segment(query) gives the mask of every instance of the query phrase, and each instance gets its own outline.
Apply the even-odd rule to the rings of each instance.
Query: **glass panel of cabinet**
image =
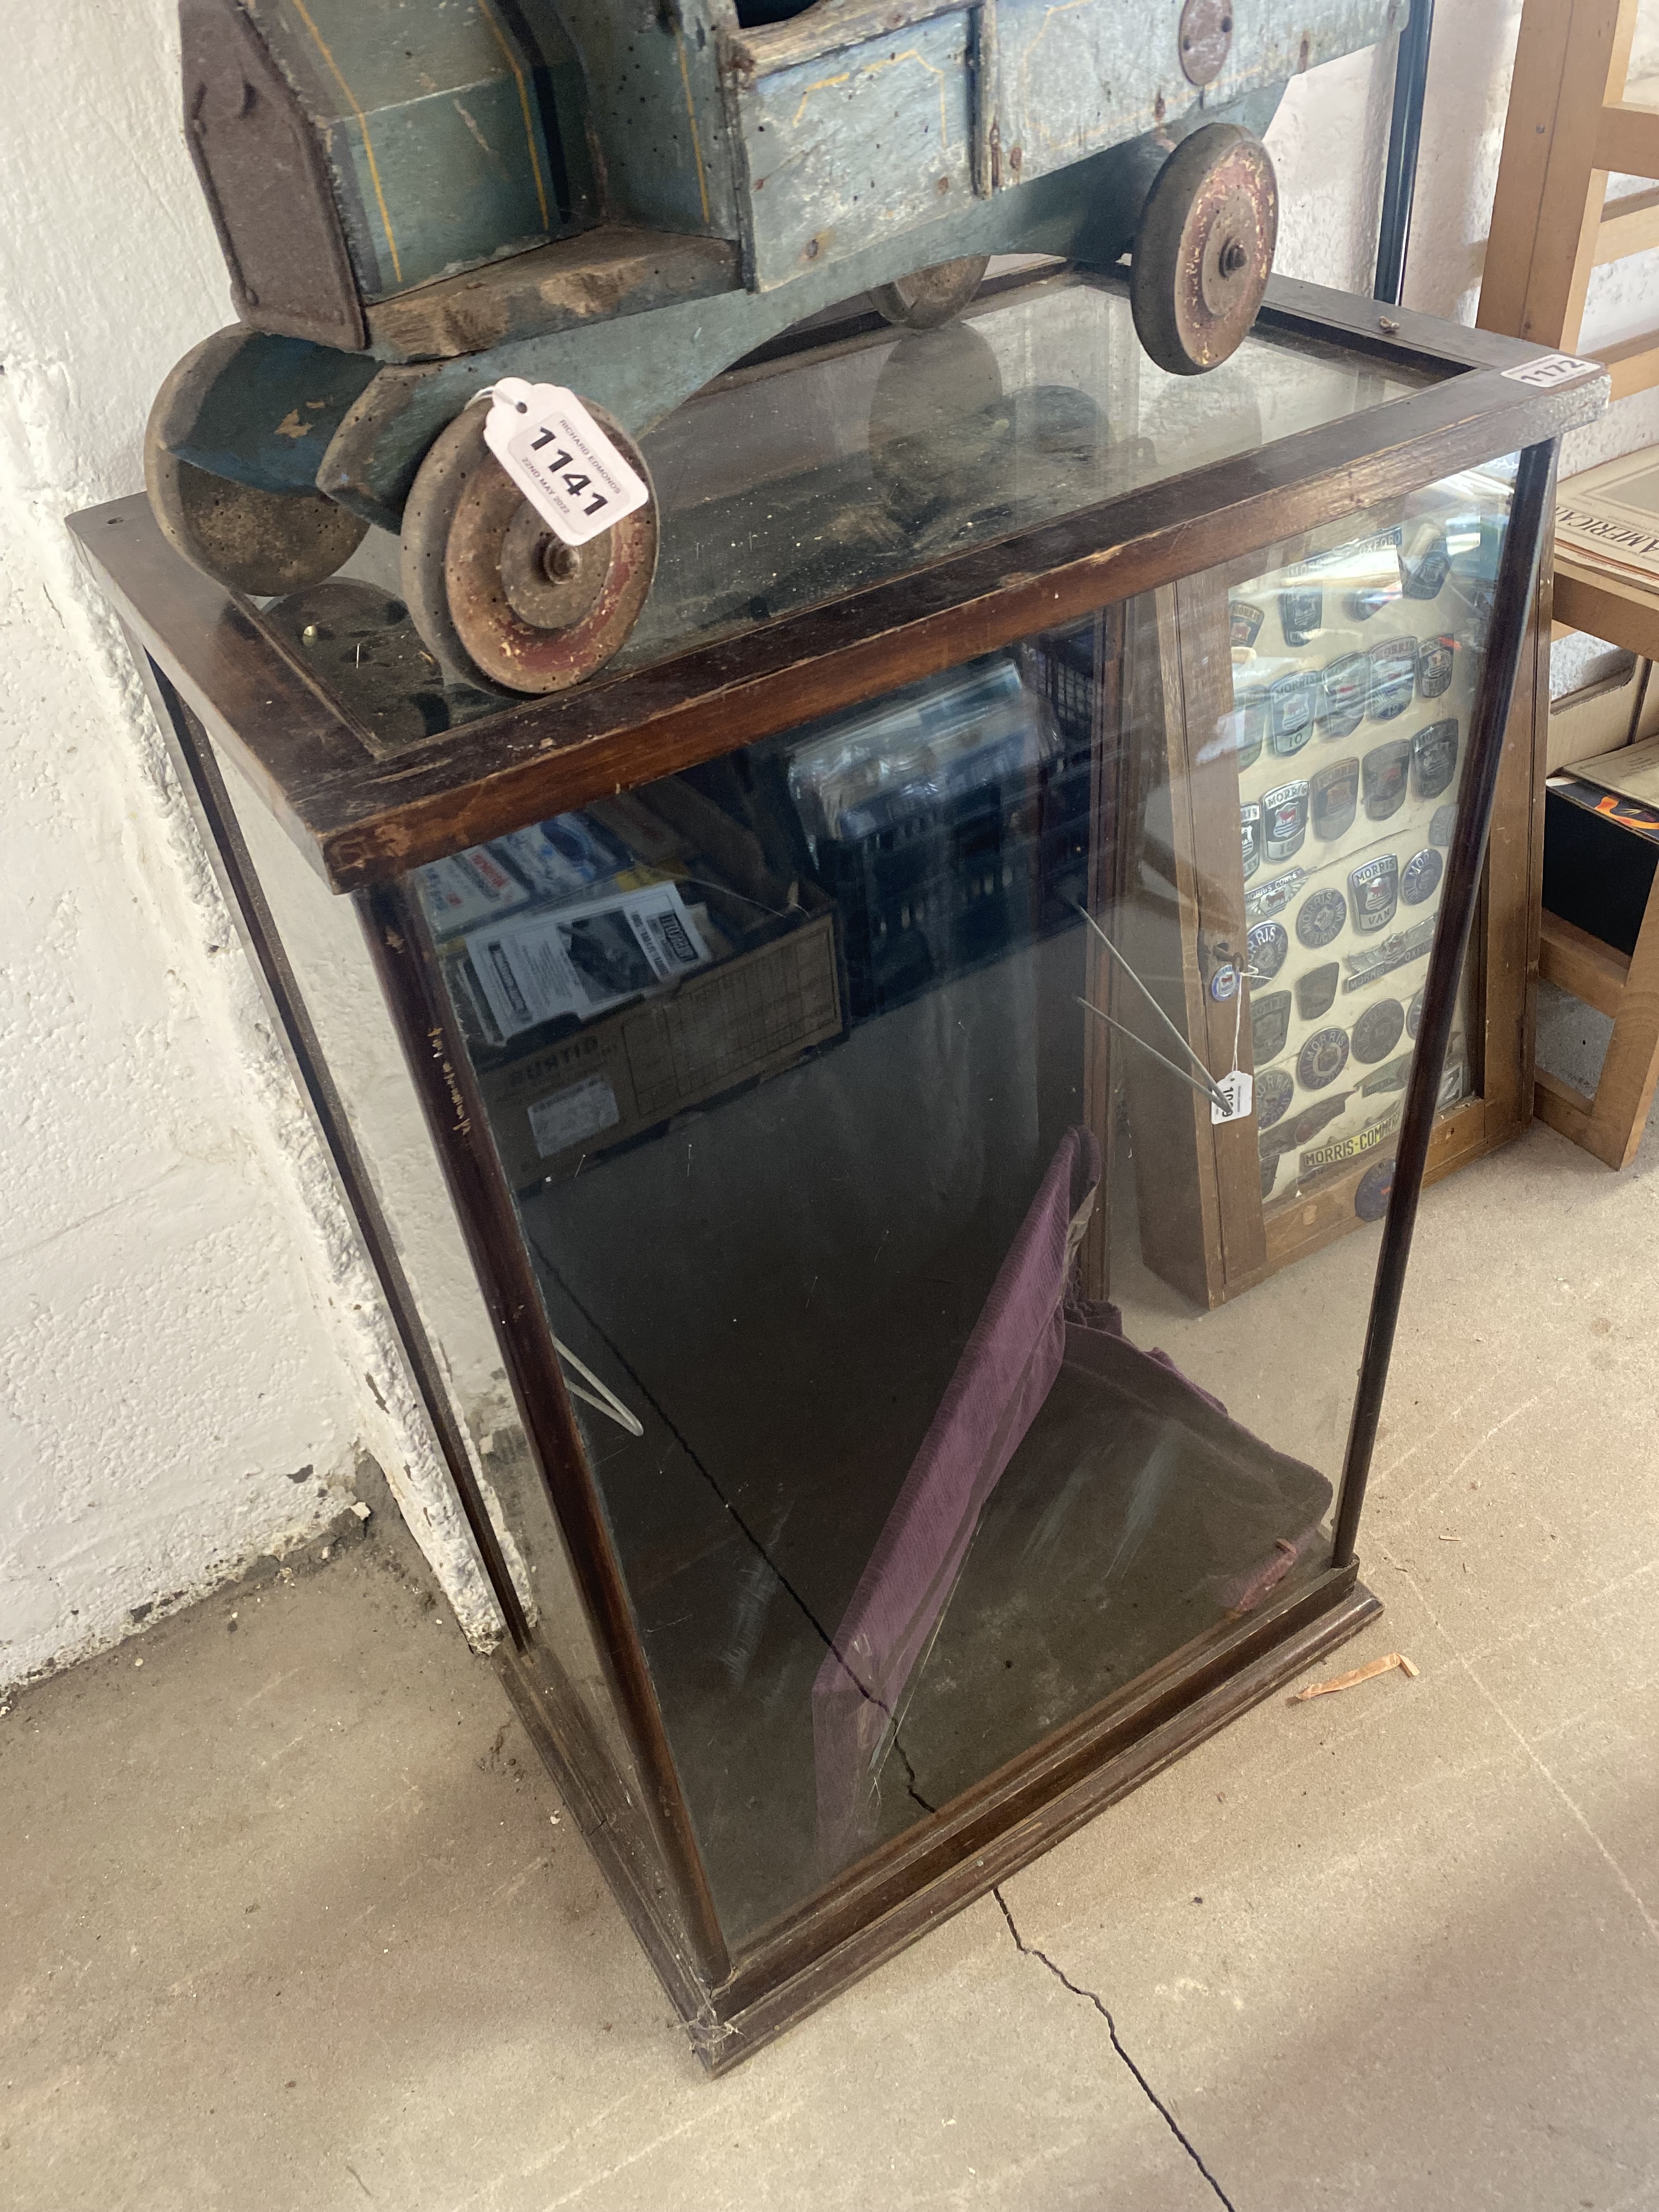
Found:
[[[372,551],[345,578],[263,605],[191,579],[128,503],[81,525],[140,647],[216,850],[370,1244],[501,1611],[501,1670],[709,2064],[726,2065],[1335,1644],[1376,1609],[1357,1577],[1356,1523],[1419,1184],[1524,1126],[1540,632],[1534,585],[1554,436],[1594,399],[1504,379],[1526,349],[1459,331],[1385,356],[1327,295],[1262,325],[1215,377],[1164,379],[1133,352],[1113,285],[1042,278],[926,340],[853,333],[723,381],[647,442],[664,513],[659,592],[619,663],[567,700],[510,702],[429,667]]]
[[[1242,1326],[1216,1325],[1208,1308],[1269,1270],[1277,1220],[1338,1200],[1362,1223],[1384,1213],[1510,497],[1503,477],[1473,471],[1430,488],[1392,525],[1351,517],[1334,545],[1271,548],[1236,592],[1214,571],[430,865],[413,878],[450,1029],[464,1043],[641,1632],[727,1940],[752,1941],[845,1867],[1209,1635],[1330,1568],[1330,1519],[1370,1303],[1366,1247],[1323,1271],[1333,1304],[1316,1329],[1288,1330],[1255,1306]],[[1437,1093],[1449,1106],[1472,1090],[1466,987]],[[1219,1081],[1236,1068],[1254,1085],[1254,1114],[1217,1121]],[[1440,571],[1434,596],[1404,597],[1412,556]]]

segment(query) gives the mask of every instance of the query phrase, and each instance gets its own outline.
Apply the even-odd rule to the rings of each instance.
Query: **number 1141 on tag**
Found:
[[[507,377],[495,384],[484,434],[487,445],[519,489],[565,544],[574,546],[587,542],[647,501],[649,490],[574,394],[566,389]]]

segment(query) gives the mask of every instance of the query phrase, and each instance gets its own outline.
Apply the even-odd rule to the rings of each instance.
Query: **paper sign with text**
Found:
[[[1593,361],[1557,353],[1513,367],[1502,372],[1505,379],[1521,382],[1539,389],[1552,389],[1585,374],[1598,372],[1601,365]]]
[[[566,544],[580,546],[648,501],[649,489],[574,393],[566,389],[509,377],[496,380],[484,430],[486,443],[515,484]]]
[[[1219,1125],[1247,1118],[1251,1115],[1253,1103],[1253,1077],[1249,1074],[1236,1068],[1218,1079],[1217,1087],[1227,1102],[1226,1111],[1218,1102],[1212,1101],[1212,1124]]]

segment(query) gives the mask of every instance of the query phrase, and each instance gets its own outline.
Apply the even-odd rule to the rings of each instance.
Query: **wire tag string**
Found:
[[[1242,1015],[1245,978],[1255,981],[1264,980],[1249,970],[1243,970],[1235,996],[1235,1028],[1231,1067],[1218,1086],[1219,1099],[1212,1102],[1212,1121],[1214,1126],[1249,1117],[1253,1109],[1254,1078],[1242,1070],[1239,1064],[1239,1048],[1242,1034]]]
[[[1079,913],[1083,916],[1196,1071],[1196,1077],[1167,1058],[1140,1036],[1087,1000],[1079,999],[1079,1003],[1117,1030],[1210,1101],[1212,1108],[1227,1106],[1228,1103],[1206,1065],[1093,915],[1079,902],[1073,902]]]

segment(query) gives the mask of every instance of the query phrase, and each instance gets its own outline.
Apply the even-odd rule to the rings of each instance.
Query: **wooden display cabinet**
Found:
[[[499,1617],[495,1663],[708,2065],[722,2069],[995,1882],[1354,1631],[1377,1607],[1357,1577],[1359,1516],[1421,1182],[1512,1134],[1528,1110],[1542,616],[1536,581],[1557,438],[1601,404],[1606,380],[1505,340],[1279,283],[1251,338],[1211,376],[1165,377],[1139,351],[1121,281],[1049,270],[994,283],[958,324],[902,335],[854,313],[718,380],[646,441],[661,506],[662,565],[641,626],[603,676],[559,696],[508,700],[440,669],[367,549],[332,582],[265,602],[214,586],[170,550],[137,498],[82,514],[75,527],[119,611],[370,1259]],[[1349,881],[1374,844],[1340,765],[1376,750],[1369,792],[1430,934],[1411,949],[1412,1035],[1358,1016],[1401,994],[1354,988],[1354,1018],[1285,1012],[1312,954],[1289,951],[1311,902],[1334,1006],[1387,902]],[[1450,690],[1431,653],[1396,642],[1353,712],[1337,583],[1395,629],[1455,634]],[[1307,787],[1246,868],[1265,761]],[[1253,689],[1290,680],[1259,757],[1249,758]],[[1455,758],[1412,748],[1455,699]],[[1217,1121],[1212,1097],[1236,1066],[1255,1103]],[[1447,1048],[1462,1035],[1456,1102],[1441,1110]],[[1376,575],[1346,574],[1364,544],[1395,549]],[[1340,1109],[1289,1146],[1273,1131]]]

